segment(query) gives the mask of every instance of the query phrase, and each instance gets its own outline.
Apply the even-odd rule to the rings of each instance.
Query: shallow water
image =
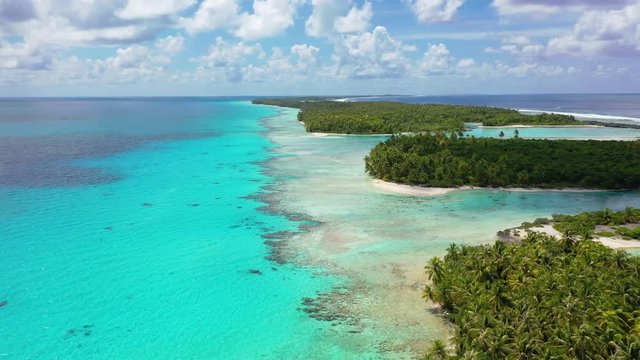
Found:
[[[167,105],[163,101],[109,100],[54,103],[12,102],[1,109],[0,142],[11,150],[0,155],[0,237],[0,300],[8,302],[0,308],[0,356],[7,358],[87,358],[110,359],[183,358],[206,359],[290,358],[345,359],[410,358],[419,355],[431,339],[448,337],[448,326],[419,295],[426,280],[421,269],[430,256],[442,255],[450,242],[474,244],[494,242],[496,231],[551,213],[640,205],[639,193],[511,193],[487,191],[460,192],[429,198],[400,196],[375,189],[363,170],[363,157],[382,137],[317,137],[305,133],[292,110],[250,105],[245,102],[184,99]],[[15,171],[18,157],[31,161],[24,171]],[[56,156],[48,159],[36,155],[45,149]]]
[[[532,128],[518,128],[518,135],[522,138],[536,138],[559,139],[582,139],[611,140],[634,140],[640,137],[640,129],[613,128],[613,127],[596,128],[586,127],[579,128],[561,127],[534,127]],[[472,136],[481,137],[498,137],[502,131],[507,139],[515,136],[516,128],[506,128],[502,127],[488,128],[480,128],[477,127],[469,129],[468,134]]]
[[[295,120],[295,111],[286,111],[288,115],[268,120],[269,136],[276,146],[276,151],[283,155],[268,162],[273,171],[293,179],[282,185],[277,193],[281,208],[307,213],[321,225],[295,238],[295,244],[318,262],[353,281],[353,291],[361,295],[340,303],[339,309],[365,320],[369,332],[351,341],[359,352],[375,347],[386,358],[400,357],[398,353],[386,353],[391,348],[408,356],[419,356],[430,339],[446,339],[449,333],[446,324],[421,297],[421,290],[426,281],[422,268],[430,257],[442,255],[450,243],[467,244],[481,244],[495,241],[497,231],[555,213],[575,213],[588,210],[640,205],[640,192],[563,193],[547,192],[520,193],[484,190],[462,191],[434,197],[414,197],[387,193],[372,186],[372,181],[364,172],[363,159],[371,147],[386,137],[332,136],[320,137],[307,134]],[[578,138],[584,136],[583,129],[562,129],[530,128],[531,133],[556,135],[552,130],[561,130],[564,136]],[[596,128],[587,135],[602,136]],[[486,131],[477,136],[498,135]],[[620,134],[627,136],[634,131],[625,133],[623,129]]]

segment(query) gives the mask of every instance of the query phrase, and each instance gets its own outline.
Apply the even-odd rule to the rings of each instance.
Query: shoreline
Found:
[[[546,224],[541,226],[524,229],[523,227],[519,227],[508,229],[510,238],[517,241],[522,241],[526,236],[528,231],[534,232],[551,236],[558,239],[562,239],[562,234],[550,224]],[[599,243],[612,249],[635,249],[640,248],[640,240],[627,240],[617,237],[610,237],[594,235],[591,240]]]
[[[506,192],[580,192],[589,193],[606,192],[623,191],[621,190],[588,189],[574,188],[550,189],[538,188],[505,188],[501,187],[495,188],[481,187],[465,186],[444,188],[442,187],[429,187],[414,185],[409,185],[390,182],[378,179],[374,179],[372,183],[375,188],[402,195],[417,196],[437,196],[447,194],[455,191],[478,190],[484,190]]]
[[[320,137],[341,137],[345,136],[352,137],[376,137],[391,136],[395,134],[350,134],[336,133],[314,132],[306,132],[309,134],[313,136]],[[401,135],[411,134],[413,133],[401,133]]]
[[[514,128],[607,128],[603,125],[596,125],[586,124],[584,125],[509,125],[497,126],[479,125],[474,128],[491,129],[498,129],[503,128],[507,129]]]

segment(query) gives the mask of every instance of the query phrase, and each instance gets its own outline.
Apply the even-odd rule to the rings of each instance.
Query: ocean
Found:
[[[362,157],[383,137],[320,137],[308,134],[296,120],[296,110],[253,105],[243,98],[152,98],[70,99],[0,99],[0,305],[0,359],[391,359],[419,357],[431,339],[447,339],[450,328],[420,296],[424,281],[423,266],[430,257],[442,255],[450,243],[478,244],[494,242],[496,231],[539,217],[609,207],[640,206],[640,192],[557,193],[511,193],[485,190],[453,193],[431,198],[406,197],[377,190],[364,172]],[[614,108],[628,106],[589,95],[584,98],[584,113],[635,117],[640,111],[618,112]],[[615,135],[564,128],[561,135],[534,128],[523,130],[523,136],[580,137],[638,136],[635,130],[616,129]],[[549,110],[542,104],[526,103],[513,107]]]

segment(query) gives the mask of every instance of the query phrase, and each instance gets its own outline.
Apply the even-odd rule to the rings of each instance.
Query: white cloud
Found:
[[[234,43],[227,42],[221,37],[217,37],[216,42],[209,50],[207,54],[194,60],[201,64],[200,69],[201,72],[217,68],[223,72],[227,80],[233,82],[237,82],[243,80],[243,67],[248,63],[249,59],[264,58],[264,52],[259,44],[248,45],[242,42]]]
[[[200,5],[192,17],[188,18],[182,18],[180,24],[190,33],[194,33],[213,30],[226,27],[235,24],[237,21],[239,10],[236,0],[204,0]]]
[[[373,9],[370,1],[365,1],[360,8],[353,4],[353,0],[312,0],[312,12],[305,24],[305,29],[308,36],[323,38],[329,38],[334,37],[339,34],[352,33],[357,33],[365,31],[370,27],[370,22],[373,16]]]
[[[77,83],[82,84],[109,84],[151,82],[156,82],[160,79],[165,80],[171,78],[170,66],[176,54],[180,52],[182,47],[182,36],[170,36],[157,40],[152,46],[134,45],[118,48],[113,56],[102,59],[81,59],[75,56],[51,60],[50,70],[37,79],[40,83],[65,84]]]
[[[275,36],[280,34],[293,25],[296,12],[303,0],[253,0],[252,12],[241,12],[237,0],[204,0],[191,18],[181,18],[180,25],[190,33],[195,33],[220,29],[227,29],[237,37],[247,40],[255,40]]]
[[[316,75],[310,71],[315,68],[318,62],[319,48],[305,44],[296,44],[291,47],[288,53],[279,48],[272,49],[272,53],[267,62],[264,66],[260,66],[250,65],[244,69],[247,80],[254,81],[270,81],[289,82],[300,81],[304,79],[309,80],[308,75]]]
[[[462,59],[457,63],[457,67],[460,68],[464,69],[473,68],[476,64],[475,60],[470,58],[464,58],[466,59]]]
[[[307,70],[318,63],[319,57],[318,59],[320,49],[317,47],[305,44],[296,44],[291,47],[291,52],[297,59],[298,66],[302,69]]]
[[[180,12],[195,4],[196,0],[128,0],[125,7],[116,11],[116,15],[124,19],[144,19],[173,14]]]
[[[37,48],[28,43],[23,42],[15,43],[11,43],[4,41],[0,41],[0,69],[19,69],[40,70],[48,68],[52,60],[50,54],[41,51]]]
[[[502,39],[502,45],[498,48],[489,47],[484,49],[486,53],[498,53],[502,52],[507,53],[521,60],[534,60],[542,58],[546,55],[546,49],[544,45],[531,41],[527,36],[521,35],[512,36]]]
[[[235,43],[235,44],[227,42],[221,37],[217,37],[215,44],[210,48],[209,52],[204,56],[197,59],[204,64],[214,67],[226,67],[235,65],[244,62],[247,57],[252,56],[263,56],[263,51],[260,44],[249,45],[242,42]]]
[[[449,73],[451,70],[451,65],[453,60],[447,47],[444,44],[440,43],[431,45],[424,55],[420,63],[420,67],[423,73],[429,75],[437,75]]]
[[[338,33],[349,33],[365,31],[370,25],[370,21],[373,15],[372,4],[368,1],[363,4],[362,8],[359,9],[355,6],[352,7],[347,15],[335,19],[334,28]]]
[[[285,30],[294,24],[294,18],[297,8],[300,4],[300,0],[254,0],[253,7],[253,13],[243,13],[239,16],[238,27],[234,32],[235,35],[244,39],[252,40],[275,36],[280,34]]]
[[[502,15],[521,15],[539,17],[555,14],[561,11],[568,11],[579,12],[591,9],[613,9],[632,3],[636,0],[608,0],[604,1],[600,0],[512,0],[494,0],[491,5]]]
[[[305,79],[318,64],[319,48],[305,44],[295,44],[286,52],[276,47],[271,50],[271,54],[268,58],[259,44],[249,45],[242,42],[234,43],[225,42],[222,38],[218,38],[206,56],[194,59],[202,64],[197,71],[202,77],[211,81],[217,81],[224,79],[230,82],[238,82],[242,81],[255,82],[271,81],[290,82]]]
[[[463,5],[464,0],[411,0],[410,3],[413,10],[416,14],[419,21],[424,22],[444,22],[451,21],[459,8]]]
[[[631,57],[640,55],[640,2],[618,10],[602,11],[588,11],[579,20],[570,34],[550,40],[547,48],[551,54],[566,54],[578,56],[591,55],[604,55],[618,57]]]
[[[378,26],[371,32],[365,32],[355,35],[348,35],[344,36],[336,43],[333,56],[334,64],[333,72],[336,76],[348,78],[390,78],[403,76],[407,68],[407,60],[404,56],[404,46],[401,42],[392,38],[387,31],[385,27]]]
[[[305,23],[305,28],[307,35],[314,37],[328,37],[333,33],[334,29],[335,20],[349,9],[350,1],[338,0],[311,0],[312,12],[311,14]]]

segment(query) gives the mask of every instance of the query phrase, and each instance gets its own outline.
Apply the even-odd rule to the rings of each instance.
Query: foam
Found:
[[[628,117],[622,116],[608,115],[588,113],[574,113],[568,112],[546,111],[542,110],[522,109],[517,109],[519,112],[532,114],[549,113],[563,115],[573,116],[577,118],[583,119],[604,120],[619,120],[629,121],[640,122],[640,118]]]

